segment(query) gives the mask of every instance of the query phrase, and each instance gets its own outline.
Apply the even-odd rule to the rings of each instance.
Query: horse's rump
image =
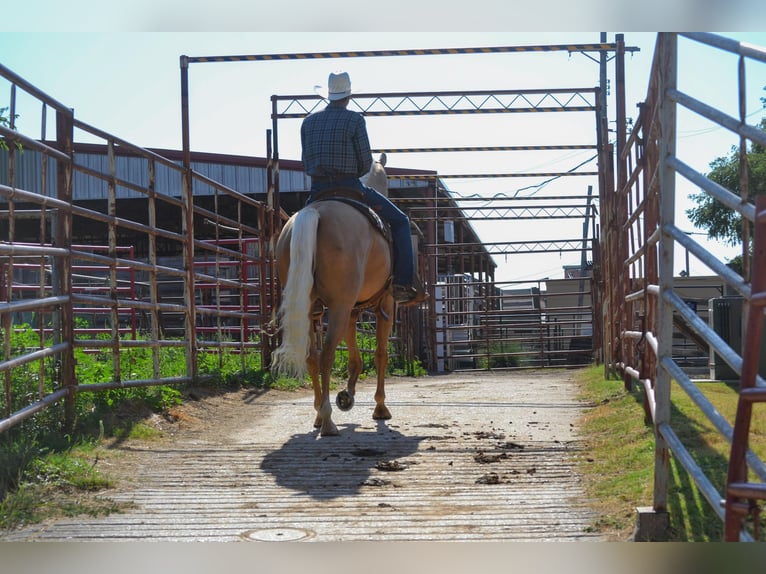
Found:
[[[362,200],[352,196],[347,196],[342,193],[338,195],[327,195],[321,194],[317,196],[313,203],[315,204],[320,201],[326,201],[330,200],[344,203],[353,207],[359,212],[366,217],[376,231],[377,231],[385,238],[389,245],[389,249],[392,249],[392,238],[390,226],[385,222],[382,219],[375,210]]]
[[[370,299],[387,287],[392,272],[392,255],[389,242],[373,225],[370,219],[355,207],[342,201],[327,200],[313,203],[311,207],[319,211],[319,225],[317,231],[317,245],[314,266],[315,290],[317,297],[328,305],[340,299],[345,302],[358,303]]]

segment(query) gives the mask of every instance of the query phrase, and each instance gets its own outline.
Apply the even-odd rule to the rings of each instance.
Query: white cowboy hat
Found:
[[[351,82],[348,72],[331,72],[328,78],[328,87],[318,86],[314,86],[314,90],[322,97],[331,101],[341,100],[351,95]]]

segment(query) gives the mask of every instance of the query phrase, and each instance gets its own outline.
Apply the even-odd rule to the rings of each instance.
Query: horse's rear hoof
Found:
[[[390,411],[384,406],[378,406],[374,409],[373,416],[373,420],[388,420],[392,418]]]
[[[337,395],[336,400],[336,404],[341,411],[350,411],[354,404],[354,397],[346,390],[341,390]]]
[[[335,424],[331,421],[328,421],[322,425],[320,432],[320,436],[338,436],[339,432]]]

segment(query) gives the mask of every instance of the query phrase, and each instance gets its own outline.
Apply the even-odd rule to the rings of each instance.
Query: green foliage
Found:
[[[386,373],[390,375],[409,376],[424,376],[427,372],[419,358],[415,357],[411,362],[403,355],[395,341],[389,340],[387,344],[388,358]],[[357,330],[357,344],[361,353],[362,365],[361,376],[377,373],[374,354],[377,344],[374,324],[363,323]],[[335,377],[344,378],[348,376],[348,352],[342,348],[336,354],[332,372]]]
[[[38,444],[37,437],[28,433],[22,432],[18,429],[13,429],[0,435],[0,500],[4,499],[8,491],[18,488],[25,470],[30,466],[32,462],[44,453],[45,449]]]
[[[10,127],[10,119],[8,115],[9,108],[8,106],[0,108],[0,125],[6,127]],[[18,115],[15,116],[18,117]]]
[[[9,108],[8,106],[0,108],[0,124],[4,127],[11,127],[11,118],[9,114]],[[0,137],[0,150],[8,150],[9,148],[8,143],[5,138]],[[17,142],[15,146],[19,151],[23,150],[21,144]],[[13,117],[14,120],[20,116],[16,113]]]
[[[52,453],[45,457],[34,459],[25,470],[25,477],[31,482],[61,486],[65,485],[72,486],[80,490],[96,490],[108,487],[113,483],[97,472],[92,464],[78,456],[72,456],[72,452]]]
[[[388,355],[394,359],[389,362],[388,369],[388,373],[392,375],[415,377],[427,376],[428,372],[419,357],[415,357],[412,362],[408,362],[399,356],[392,354]]]
[[[57,453],[42,454],[28,462],[17,488],[7,493],[0,501],[0,530],[6,530],[27,523],[38,522],[50,516],[72,516],[84,514],[95,516],[108,514],[119,510],[122,506],[105,498],[93,499],[71,496],[71,492],[94,491],[112,486],[112,482],[95,469],[95,463],[87,461],[84,456],[88,452],[81,449]]]
[[[710,238],[720,240],[732,245],[736,245],[742,243],[742,219],[738,213],[724,206],[705,192],[689,195],[698,206],[687,210],[687,215],[695,227],[706,230]],[[740,149],[735,146],[730,151],[729,155],[716,158],[709,164],[711,169],[707,176],[713,181],[738,194],[741,189],[739,167]],[[753,142],[747,154],[748,172],[748,197],[751,202],[756,195],[766,193],[766,148]],[[761,129],[766,130],[766,117],[758,124]]]
[[[522,364],[519,356],[510,354],[511,353],[517,353],[523,351],[522,345],[515,343],[501,342],[491,342],[488,352],[486,348],[477,351],[482,354],[476,360],[477,368],[484,369],[518,367]]]

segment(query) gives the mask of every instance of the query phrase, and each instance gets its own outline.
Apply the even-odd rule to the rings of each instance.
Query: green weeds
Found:
[[[655,441],[652,427],[644,423],[643,390],[637,383],[628,391],[621,380],[606,380],[603,375],[603,367],[593,367],[579,371],[581,399],[592,406],[584,420],[582,432],[587,446],[581,464],[592,506],[601,517],[592,528],[616,540],[627,540],[634,531],[637,506],[652,506],[654,473]],[[724,492],[730,446],[680,387],[674,383],[671,390],[671,424],[690,453],[720,492]],[[668,494],[668,509],[670,521],[669,541],[721,541],[723,534],[722,522],[683,467],[671,455]],[[699,384],[700,390],[729,421],[733,421],[736,410],[737,392],[724,383],[705,382]],[[754,415],[751,431],[751,447],[763,460],[766,455],[766,409]],[[765,529],[761,527],[761,539]]]

